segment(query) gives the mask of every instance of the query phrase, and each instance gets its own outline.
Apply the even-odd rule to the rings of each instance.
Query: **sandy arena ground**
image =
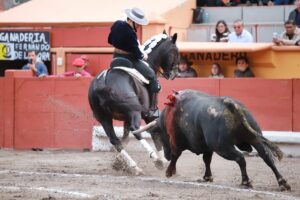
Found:
[[[128,148],[128,152],[135,160],[144,171],[145,175],[139,176],[131,176],[121,171],[114,171],[111,166],[116,153],[114,152],[90,152],[63,150],[23,151],[0,150],[0,200],[48,200],[95,199],[139,199],[143,200],[170,199],[182,199],[186,200],[193,199],[222,200],[255,199],[267,200],[282,199],[300,199],[300,157],[286,157],[280,162],[275,163],[279,170],[288,181],[292,188],[291,192],[279,192],[277,182],[270,168],[265,164],[261,158],[253,156],[246,156],[248,174],[252,181],[254,186],[252,190],[242,189],[239,185],[241,181],[240,170],[235,162],[225,160],[214,153],[212,164],[212,170],[214,178],[214,182],[210,183],[200,183],[196,181],[203,176],[204,170],[204,165],[202,161],[202,156],[197,156],[187,151],[183,153],[178,162],[177,167],[177,175],[166,179],[164,171],[159,171],[148,157],[146,152],[131,146],[138,146],[138,143],[130,141]]]

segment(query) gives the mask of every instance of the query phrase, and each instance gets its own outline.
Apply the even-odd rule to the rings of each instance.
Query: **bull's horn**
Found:
[[[147,124],[143,127],[137,130],[133,131],[132,130],[132,134],[138,134],[148,130],[149,129],[157,124],[157,121],[155,120]]]

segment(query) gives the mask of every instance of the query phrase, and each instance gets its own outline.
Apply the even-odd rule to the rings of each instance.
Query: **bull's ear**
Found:
[[[172,37],[172,41],[175,45],[177,38],[177,33],[175,33]]]
[[[167,35],[165,28],[163,31],[164,32],[162,33]]]

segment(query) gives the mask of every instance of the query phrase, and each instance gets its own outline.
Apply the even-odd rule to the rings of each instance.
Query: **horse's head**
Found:
[[[180,59],[179,52],[179,51],[176,45],[177,36],[177,32],[172,36],[168,36],[164,31],[164,33],[157,35],[153,37],[149,40],[145,42],[144,46],[144,50],[148,55],[148,62],[155,72],[158,72],[161,67],[163,71],[164,72],[160,72],[166,79],[174,79],[176,76],[178,72],[178,67]]]

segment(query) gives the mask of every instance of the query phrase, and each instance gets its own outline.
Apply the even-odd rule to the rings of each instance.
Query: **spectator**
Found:
[[[289,20],[284,23],[285,30],[279,37],[275,37],[273,38],[273,42],[278,45],[299,45],[300,37],[300,28],[299,28],[295,25],[294,21],[290,20]]]
[[[273,0],[274,5],[289,5],[290,4],[290,0]]]
[[[300,28],[300,0],[295,0],[295,2],[296,8],[292,11],[290,12],[289,17],[288,19],[291,20],[293,20],[298,27]]]
[[[91,74],[86,71],[85,70],[85,61],[81,58],[77,58],[73,60],[72,64],[74,68],[74,70],[66,72],[62,74],[55,76],[58,77],[92,77]]]
[[[89,64],[89,60],[87,56],[88,55],[81,55],[80,57],[83,61],[84,59],[84,69],[86,69],[87,68]]]
[[[247,0],[246,3],[247,6],[252,6],[252,4],[261,5],[262,5],[262,1],[260,0]]]
[[[197,76],[197,74],[195,70],[191,67],[192,63],[193,62],[191,62],[186,58],[188,57],[182,57],[180,61],[179,68],[179,72],[177,76],[179,78],[198,77]]]
[[[230,32],[226,23],[224,20],[219,20],[216,25],[215,30],[215,34],[214,32],[211,36],[211,41],[214,42],[228,42],[228,37],[230,33]]]
[[[214,63],[212,66],[211,71],[211,75],[210,73],[209,78],[224,78],[224,76],[221,71],[221,67],[218,63]]]
[[[251,33],[244,29],[244,24],[242,20],[238,19],[239,20],[235,20],[233,25],[234,31],[229,34],[228,42],[237,43],[249,43],[253,42],[253,38],[251,34]]]
[[[251,70],[249,66],[249,62],[247,58],[248,57],[241,56],[236,59],[236,70],[234,72],[234,77],[238,78],[249,77],[255,77],[254,73]]]
[[[196,5],[197,7],[212,6],[233,6],[238,5],[239,1],[240,0],[198,0],[196,1]]]
[[[24,70],[31,70],[35,76],[40,77],[44,77],[48,75],[48,71],[47,68],[43,62],[39,61],[37,61],[37,52],[34,50],[30,50],[27,52],[28,62],[28,63],[21,68]]]

